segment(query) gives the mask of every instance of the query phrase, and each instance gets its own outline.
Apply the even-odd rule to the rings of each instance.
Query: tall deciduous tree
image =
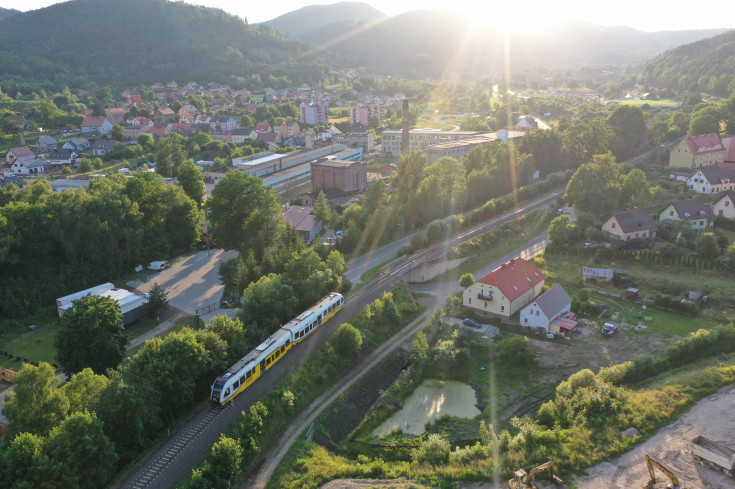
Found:
[[[622,161],[632,156],[638,151],[642,149],[646,136],[646,120],[640,107],[625,105],[617,107],[610,115],[607,122],[613,131],[614,135],[610,141],[610,149],[617,159]]]
[[[205,190],[204,177],[202,172],[198,165],[191,161],[184,161],[179,165],[178,172],[178,179],[181,186],[186,194],[199,205],[201,205]]]
[[[206,459],[202,467],[194,470],[191,477],[191,488],[216,488],[226,489],[238,487],[238,483],[241,475],[241,466],[243,459],[243,450],[238,441],[222,434],[217,442],[212,446],[210,454]]]
[[[211,226],[211,233],[216,243],[221,247],[227,249],[237,249],[244,255],[252,249],[257,259],[262,259],[265,250],[276,242],[285,227],[285,222],[281,214],[280,197],[273,188],[265,186],[260,178],[241,172],[230,172],[219,181],[206,205]]]
[[[159,140],[156,146],[156,172],[165,177],[174,177],[178,175],[178,167],[188,158],[178,135],[173,134]]]
[[[48,459],[46,470],[47,481],[42,487],[93,489],[106,486],[114,476],[118,458],[114,445],[103,432],[102,424],[95,415],[88,412],[78,412],[70,415],[58,426],[51,431],[44,452]]]
[[[69,409],[69,401],[59,387],[60,380],[55,375],[54,369],[47,363],[41,362],[38,367],[25,363],[16,376],[16,387],[14,392],[9,393],[6,399],[3,413],[11,420],[6,433],[7,440],[11,440],[20,433],[27,432],[45,436],[64,419]]]
[[[592,162],[583,165],[574,173],[567,186],[565,199],[568,204],[578,206],[581,210],[594,213],[598,217],[602,214],[608,214],[617,208],[621,202],[623,179],[620,171],[621,165],[617,163],[610,152],[605,155],[595,155]]]
[[[55,338],[58,360],[65,372],[70,375],[88,367],[97,373],[104,373],[107,369],[116,367],[123,359],[128,341],[123,331],[122,315],[119,304],[115,300],[108,297],[90,295],[74,302],[72,307],[65,312],[59,323],[59,330]]]

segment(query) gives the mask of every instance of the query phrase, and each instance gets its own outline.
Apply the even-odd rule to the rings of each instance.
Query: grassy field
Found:
[[[619,100],[618,102],[623,105],[640,106],[647,104],[653,107],[661,108],[678,107],[679,103],[673,100],[648,100],[633,99],[629,100]]]
[[[438,121],[433,118],[422,118],[417,119],[416,128],[419,129],[437,129],[443,131],[448,131],[454,129],[455,125],[445,123]]]
[[[464,274],[468,273],[472,273],[498,259],[513,250],[523,245],[530,240],[541,234],[548,226],[552,218],[546,213],[538,211],[534,211],[525,218],[523,224],[523,230],[521,233],[502,239],[500,244],[475,255],[463,263],[457,269],[450,270],[432,280],[434,282],[458,279]]]

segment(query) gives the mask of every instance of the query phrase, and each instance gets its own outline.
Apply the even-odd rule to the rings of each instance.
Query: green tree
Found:
[[[595,155],[592,162],[583,165],[574,173],[567,186],[565,197],[567,203],[574,206],[583,211],[590,212],[597,216],[606,215],[617,209],[621,202],[623,179],[620,166],[610,152],[605,155]]]
[[[238,286],[238,279],[239,279],[241,263],[239,258],[235,257],[220,262],[218,269],[220,280],[224,286],[223,297],[228,297],[233,293],[240,294],[241,290]]]
[[[3,412],[11,421],[5,435],[7,440],[13,440],[19,433],[26,432],[45,436],[64,419],[69,409],[69,402],[64,393],[59,387],[60,381],[55,375],[54,369],[47,363],[41,362],[38,367],[25,363],[16,376],[16,387],[14,391],[9,393],[6,399]]]
[[[459,285],[464,288],[468,287],[475,283],[475,281],[474,276],[470,273],[465,273],[467,274],[463,274],[460,278]]]
[[[550,224],[549,231],[549,239],[555,244],[565,244],[570,238],[574,228],[570,223],[569,216],[567,215],[562,215],[553,219]]]
[[[201,205],[205,190],[204,177],[200,167],[192,161],[183,161],[178,168],[178,179],[180,184],[184,191],[197,205]]]
[[[625,177],[622,185],[621,204],[623,206],[630,206],[639,198],[649,193],[649,185],[645,174],[642,170],[635,168],[628,173]]]
[[[125,139],[125,128],[119,124],[114,124],[109,133],[110,138],[117,141],[121,141]]]
[[[257,260],[262,259],[265,250],[277,242],[286,224],[281,214],[280,197],[273,188],[265,186],[260,178],[241,172],[230,172],[221,179],[206,202],[211,228],[211,233],[215,242],[224,249],[238,249],[244,256],[252,248]]]
[[[242,306],[240,316],[246,327],[250,342],[257,341],[277,330],[279,326],[295,316],[298,312],[299,299],[294,292],[293,288],[284,281],[280,275],[270,274],[262,277],[256,282],[249,285],[244,291],[242,297]]]
[[[243,461],[243,451],[238,441],[234,439],[221,434],[219,439],[212,447],[210,452],[201,468],[194,469],[191,476],[191,480],[188,487],[200,489],[210,488],[213,489],[226,489],[238,487],[241,474],[241,468]]]
[[[78,167],[80,173],[86,173],[92,171],[93,169],[92,161],[88,158],[85,157],[80,160],[79,169]]]
[[[720,124],[713,114],[704,113],[702,114],[697,114],[693,115],[689,125],[688,134],[690,136],[695,136],[707,134],[719,134],[720,130]]]
[[[150,134],[144,133],[138,136],[137,141],[138,145],[140,145],[143,149],[148,151],[152,149],[154,145],[154,139]]]
[[[164,288],[159,285],[156,280],[152,286],[148,294],[148,302],[144,305],[146,315],[150,318],[158,317],[161,312],[168,308],[169,304],[167,296],[167,293]]]
[[[108,297],[90,295],[73,302],[73,306],[65,312],[59,322],[59,330],[55,338],[58,362],[69,376],[89,366],[95,373],[104,373],[107,369],[116,367],[123,359],[128,341],[124,331],[120,306],[115,300]]]
[[[610,149],[617,159],[622,161],[632,156],[644,146],[646,135],[646,119],[640,107],[626,105],[622,105],[615,108],[608,118],[608,123],[612,130],[614,135],[610,141]]]
[[[330,342],[338,354],[350,362],[354,362],[359,356],[363,342],[362,333],[355,327],[348,323],[343,323],[331,337]]]
[[[36,487],[39,466],[43,464],[43,450],[46,439],[36,434],[24,432],[15,437],[0,454],[0,478],[3,482],[3,487],[11,489],[22,489]]]
[[[109,379],[103,375],[95,374],[90,368],[86,368],[72,376],[70,380],[61,388],[69,401],[69,413],[72,413],[85,411],[94,412],[100,400],[102,393],[109,383]]]
[[[78,412],[70,415],[58,426],[51,431],[43,453],[48,456],[47,481],[50,485],[42,485],[46,487],[92,489],[106,486],[113,478],[117,465],[118,457],[113,444],[104,434],[101,422],[97,419],[95,414],[87,412]]]
[[[711,259],[713,260],[720,256],[721,250],[717,243],[717,239],[713,232],[703,232],[696,238],[695,245],[696,251],[699,256],[706,259]]]
[[[212,318],[209,325],[207,326],[207,330],[216,334],[228,345],[228,359],[231,361],[241,358],[245,352],[246,345],[244,344],[243,327],[242,321],[238,318],[231,318],[225,315],[220,315]]]
[[[165,177],[176,177],[178,174],[178,169],[181,164],[188,159],[188,157],[180,141],[180,136],[172,134],[167,137],[159,139],[156,145],[156,172]]]

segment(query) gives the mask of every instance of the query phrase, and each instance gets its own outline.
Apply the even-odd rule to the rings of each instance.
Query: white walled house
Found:
[[[731,190],[721,196],[718,200],[714,202],[713,207],[713,211],[716,217],[723,217],[727,219],[735,219],[735,191]]]
[[[542,328],[549,333],[551,322],[556,318],[570,312],[572,299],[566,292],[561,285],[557,284],[530,303],[523,308],[520,313],[520,324],[525,327]]]
[[[545,280],[545,275],[533,264],[521,258],[516,258],[502,265],[486,276],[481,278],[463,291],[463,306],[481,314],[496,316],[504,320],[508,319],[541,294]]]
[[[735,190],[735,170],[728,167],[712,167],[699,169],[687,181],[687,188],[698,193],[709,194],[714,194],[729,190]]]

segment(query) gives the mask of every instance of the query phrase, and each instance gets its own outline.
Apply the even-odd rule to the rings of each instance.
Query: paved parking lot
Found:
[[[238,255],[237,251],[226,251],[216,249],[202,251],[192,254],[183,256],[171,261],[170,267],[160,272],[148,271],[144,280],[136,280],[128,282],[128,286],[132,287],[140,293],[149,292],[155,282],[165,289],[168,295],[169,304],[190,314],[194,315],[198,309],[220,301],[223,286],[220,281],[218,271],[220,263]]]

